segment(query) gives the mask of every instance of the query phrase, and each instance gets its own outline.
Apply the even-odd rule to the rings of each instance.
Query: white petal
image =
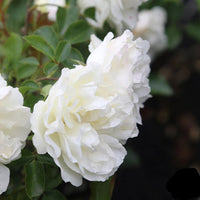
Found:
[[[93,34],[90,36],[89,52],[90,51],[91,52],[95,49],[100,45],[102,41],[97,37]]]
[[[9,182],[10,177],[10,173],[9,169],[5,166],[1,164],[0,165],[0,195],[7,190],[7,189]]]
[[[3,78],[0,73],[0,87],[4,87],[8,84],[7,83]]]
[[[33,113],[31,117],[31,128],[34,133],[33,139],[33,143],[37,150],[39,154],[44,154],[46,153],[46,149],[45,145],[44,136],[43,136],[46,130],[42,120],[43,120],[44,116],[44,103],[43,101],[39,101],[39,102],[35,104]]]

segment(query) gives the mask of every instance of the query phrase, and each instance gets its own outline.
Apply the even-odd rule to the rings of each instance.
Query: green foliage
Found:
[[[8,61],[8,64],[12,65],[13,63],[13,65],[17,62],[21,55],[22,54],[23,44],[22,38],[17,34],[13,33],[12,32],[10,36],[7,40],[4,47],[5,53],[5,57]]]
[[[43,97],[46,98],[48,96],[49,92],[50,88],[51,90],[52,85],[50,84],[46,85],[41,89],[41,95],[45,96]]]
[[[20,159],[14,161],[9,164],[9,168],[15,168],[20,166],[20,167],[25,165],[26,164],[27,164],[33,161],[34,159],[34,155],[28,150],[24,149],[23,151],[22,149],[22,155]]]
[[[54,188],[58,187],[62,182],[63,181],[61,177],[59,168],[55,166],[55,163],[53,166],[49,165],[46,165],[45,170],[46,178],[45,183],[45,187],[46,191],[51,190]]]
[[[25,58],[19,61],[19,67],[17,69],[17,78],[19,79],[23,79],[29,77],[35,73],[36,72],[39,65],[39,61],[34,57],[29,57]]]
[[[176,25],[171,25],[167,27],[166,32],[168,39],[168,47],[169,49],[173,49],[179,45],[182,39],[182,34],[180,30],[178,29]]]
[[[24,189],[20,189],[22,190],[17,191],[14,195],[2,197],[0,199],[3,200],[30,200],[30,199],[27,195]]]
[[[10,1],[6,0],[7,1],[3,0],[5,2],[4,7],[8,6],[9,5],[7,12],[6,18],[7,16],[6,25],[9,31],[17,32],[19,33],[21,28],[23,27],[25,21],[27,10],[27,2],[29,1],[19,0],[14,0]]]
[[[53,49],[55,49],[57,45],[58,41],[58,37],[52,26],[44,26],[40,28],[35,31],[34,34],[38,35],[44,39],[49,46]]]
[[[103,182],[91,182],[91,196],[90,200],[110,200],[112,195],[112,191],[114,186],[113,184],[114,184],[113,180],[114,181],[113,177],[110,177],[107,181]]]
[[[64,35],[64,34],[70,25],[74,22],[78,20],[79,15],[78,8],[75,6],[73,5],[69,5],[71,6],[67,9],[59,7],[61,8],[58,9],[57,16],[57,22],[60,34],[63,35]]]
[[[48,63],[45,65],[44,64],[43,70],[45,75],[47,75],[47,76],[55,73],[58,69],[58,65],[54,63],[50,62]]]
[[[2,8],[3,10],[7,8],[11,2],[11,0],[4,0],[3,3]]]
[[[62,62],[68,58],[70,54],[71,50],[71,44],[67,41],[60,41],[58,44],[57,48],[56,49],[56,61],[58,62]]]
[[[200,22],[195,22],[188,24],[186,27],[186,31],[188,35],[192,37],[192,38],[198,40],[196,41],[200,42]]]
[[[65,196],[60,192],[57,190],[52,190],[45,192],[45,193],[42,199],[43,200],[56,200],[54,199],[59,200],[66,200]]]
[[[47,154],[40,154],[42,155],[37,155],[38,162],[39,160],[40,162],[41,163],[49,165],[55,165],[54,161],[53,161],[52,157],[51,157]]]
[[[24,81],[19,89],[22,94],[25,94],[27,91],[32,92],[39,90],[39,85],[35,82],[32,80],[27,80],[25,81]]]
[[[74,68],[74,64],[75,65],[82,63],[82,64],[84,63],[84,59],[81,53],[78,49],[72,48],[69,56],[69,59],[65,60],[63,63],[66,67],[70,68]]]
[[[151,94],[154,95],[171,96],[173,94],[173,90],[172,89],[164,77],[157,74],[153,74],[150,76],[150,80]]]
[[[45,176],[44,169],[43,165],[39,162],[34,160],[29,164],[25,165],[25,182],[26,192],[27,194],[30,198],[37,197],[43,194],[45,187]]]
[[[30,35],[23,38],[34,48],[40,52],[47,56],[51,59],[53,60],[54,58],[54,50],[50,44],[48,44],[48,42],[42,37],[38,35]]]
[[[77,21],[71,24],[68,28],[64,36],[65,39],[70,41],[71,44],[75,44],[83,42],[89,40],[90,36],[93,32],[93,30],[89,25],[87,22],[80,20],[81,21]]]
[[[197,5],[200,12],[200,0],[196,0]]]
[[[95,10],[96,12],[95,7],[88,7],[90,8],[86,9],[84,13],[85,17],[88,17],[92,19],[95,19]]]

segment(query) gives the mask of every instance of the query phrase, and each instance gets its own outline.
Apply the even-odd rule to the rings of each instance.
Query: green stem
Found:
[[[104,182],[91,182],[90,185],[91,189],[91,193],[90,200],[111,200],[115,182],[115,175],[111,177],[106,181]]]

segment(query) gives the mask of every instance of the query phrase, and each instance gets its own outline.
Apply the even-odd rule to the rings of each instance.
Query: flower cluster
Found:
[[[136,123],[141,123],[139,109],[143,106],[143,102],[149,97],[150,88],[148,83],[149,65],[150,60],[147,54],[149,46],[148,42],[141,39],[133,40],[133,34],[127,30],[123,35],[117,38],[113,39],[113,34],[109,33],[102,42],[93,35],[91,40],[90,49],[91,53],[86,63],[86,66],[78,65],[73,69],[63,69],[61,76],[50,90],[49,95],[45,101],[39,101],[35,106],[31,119],[32,129],[34,133],[33,142],[39,154],[43,154],[47,152],[52,156],[56,164],[60,167],[63,180],[77,186],[81,185],[83,176],[86,180],[95,181],[104,181],[114,174],[123,161],[126,151],[122,144],[129,138],[137,136],[138,132]]]
[[[6,190],[9,182],[9,169],[3,164],[7,164],[14,160],[18,159],[20,156],[21,150],[24,146],[28,135],[30,132],[30,109],[23,106],[23,98],[20,92],[15,88],[8,86],[6,82],[0,74],[0,194]]]
[[[143,10],[139,12],[138,18],[139,18],[135,28],[134,28],[133,32],[136,37],[141,37],[146,40],[150,41],[150,48],[149,55],[153,58],[154,58],[156,54],[157,54],[166,48],[167,44],[167,37],[165,33],[165,26],[167,18],[166,11],[161,7],[156,6],[158,7],[155,7],[150,10]]]
[[[56,15],[58,7],[58,6],[63,7],[65,6],[65,0],[55,0],[57,1],[53,0],[35,0],[34,3],[34,4],[38,6],[38,10],[43,13],[48,13],[48,16],[49,20],[54,21],[56,20]]]
[[[82,14],[85,10],[89,8],[94,7],[96,11],[95,12],[95,19],[87,18],[88,22],[93,26],[97,27],[98,28],[102,28],[106,20],[116,29],[118,34],[120,34],[126,29],[133,29],[137,21],[137,17],[138,7],[144,2],[148,0],[100,0],[102,1],[96,0],[92,0],[94,1],[88,0],[78,0],[78,5]]]

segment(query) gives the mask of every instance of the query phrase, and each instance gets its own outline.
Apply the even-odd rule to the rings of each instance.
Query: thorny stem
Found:
[[[3,27],[3,29],[0,29],[2,31],[3,31],[6,36],[9,36],[9,32],[7,31],[6,24],[5,15],[3,11],[0,12],[1,16],[1,20]]]
[[[42,77],[37,79],[34,81],[38,82],[46,80],[55,80],[55,81],[59,79],[55,77]]]
[[[27,7],[27,11],[26,15],[25,22],[24,35],[27,35],[28,32],[29,20],[31,12],[29,8],[31,4],[31,2],[32,1],[28,0]]]

